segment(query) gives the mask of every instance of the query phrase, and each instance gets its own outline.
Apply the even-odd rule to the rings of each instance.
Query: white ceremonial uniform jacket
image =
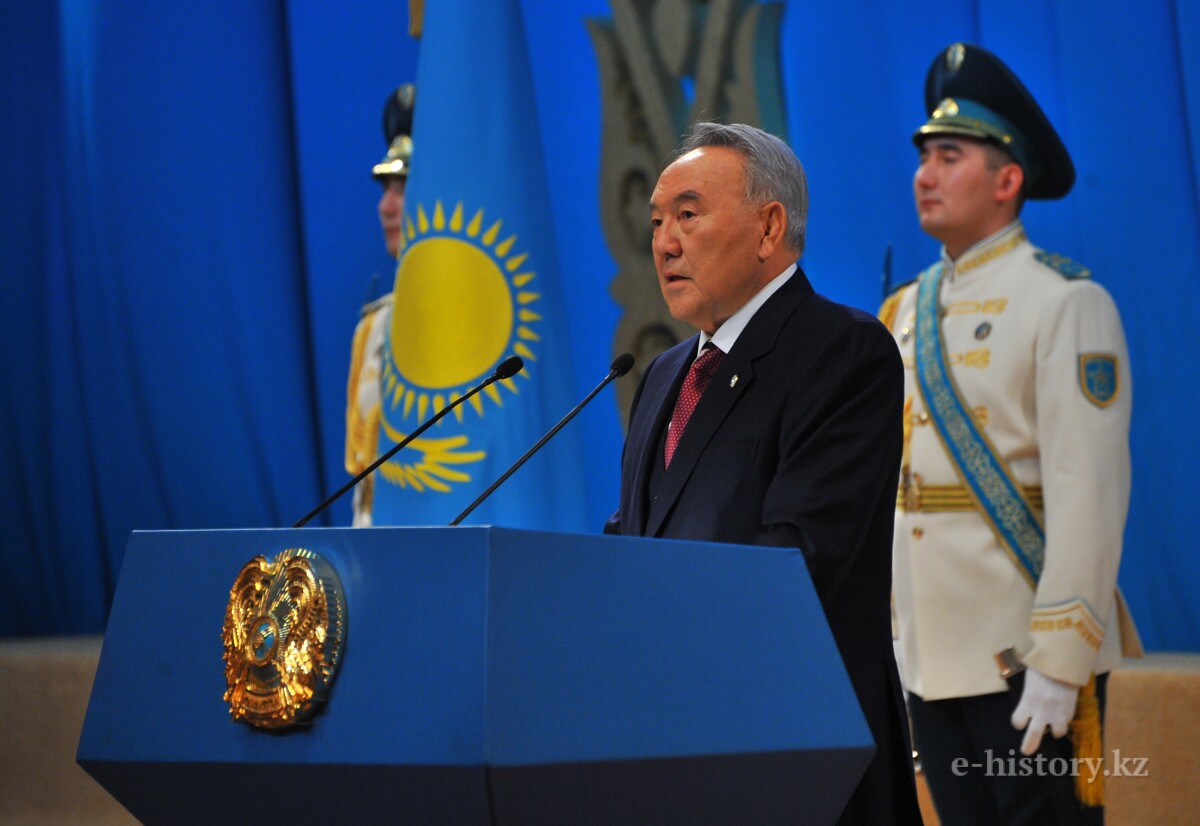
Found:
[[[904,359],[906,380],[906,445],[904,462],[911,489],[898,495],[893,558],[894,602],[902,680],[906,689],[929,701],[1005,691],[993,655],[1011,646],[1024,663],[1051,677],[1077,685],[1118,665],[1122,653],[1115,590],[1130,489],[1129,433],[1131,398],[1128,354],[1119,314],[1107,291],[1087,278],[1084,268],[1031,246],[1019,221],[965,252],[956,263],[946,259],[939,303],[945,348],[954,378],[968,408],[1020,486],[1041,486],[1044,499],[1045,565],[1035,591],[978,510],[970,507],[939,509],[934,493],[927,509],[921,509],[921,490],[966,493],[937,433],[918,388],[914,351],[917,281],[898,291],[890,321],[887,304],[881,316],[891,328]],[[1115,367],[1115,386],[1088,376],[1084,365],[1097,359]]]
[[[353,476],[361,472],[376,459],[381,410],[382,390],[381,385],[383,349],[391,319],[393,294],[389,293],[364,307],[354,334],[347,388],[345,466],[347,472]],[[353,494],[353,527],[371,526],[373,522],[373,499],[374,473],[356,485]]]

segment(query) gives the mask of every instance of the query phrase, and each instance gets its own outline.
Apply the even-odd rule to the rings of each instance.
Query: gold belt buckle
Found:
[[[902,484],[904,508],[906,512],[919,512],[921,508],[921,492],[922,476],[918,473],[912,473],[909,467],[905,467],[902,471]]]

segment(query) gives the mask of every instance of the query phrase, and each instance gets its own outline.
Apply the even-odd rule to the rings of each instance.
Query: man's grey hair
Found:
[[[698,122],[693,125],[681,144],[676,157],[705,146],[720,146],[732,148],[745,157],[746,203],[756,207],[778,200],[783,206],[788,217],[786,244],[800,254],[804,253],[808,198],[806,176],[802,164],[789,146],[779,138],[755,127],[742,124],[723,124],[711,122]]]

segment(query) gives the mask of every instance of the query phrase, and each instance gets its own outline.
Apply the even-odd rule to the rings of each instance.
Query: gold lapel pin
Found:
[[[735,374],[731,379],[729,385],[731,389],[737,384],[739,376]]]

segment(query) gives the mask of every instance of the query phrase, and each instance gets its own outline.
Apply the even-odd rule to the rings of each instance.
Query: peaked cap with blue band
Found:
[[[928,71],[925,87],[925,106],[930,119],[914,133],[913,140],[919,147],[927,137],[937,134],[959,134],[993,142],[1008,151],[1021,166],[1026,175],[1026,197],[1030,199],[1056,199],[1068,194],[1075,181],[1075,169],[1068,152],[1051,123],[1028,90],[1008,67],[990,51],[971,44],[955,43],[940,52]]]

